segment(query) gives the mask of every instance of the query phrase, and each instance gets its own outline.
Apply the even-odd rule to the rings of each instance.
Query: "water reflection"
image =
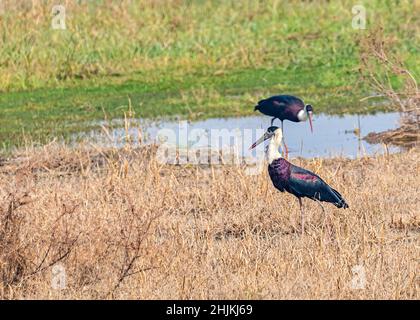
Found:
[[[160,135],[161,141],[166,132],[166,141],[172,143],[180,148],[201,148],[205,147],[223,149],[233,149],[240,152],[242,156],[247,157],[253,155],[248,149],[249,145],[270,125],[270,118],[262,116],[251,116],[251,117],[217,118],[194,122],[178,121],[166,121],[156,122],[144,120],[136,120],[130,124],[130,128],[121,127],[122,120],[113,120],[114,128],[107,133],[94,131],[82,135],[93,142],[104,145],[122,147],[126,141],[127,133],[132,141],[142,141],[148,143],[155,141]],[[300,157],[305,158],[343,156],[352,158],[362,155],[369,155],[385,152],[384,146],[370,144],[360,139],[370,132],[379,132],[398,128],[399,113],[379,113],[374,115],[359,115],[332,116],[322,114],[314,115],[314,133],[311,132],[307,123],[298,123],[284,122],[284,134],[289,150],[289,158]],[[400,148],[390,147],[387,152],[397,152]],[[275,122],[275,125],[280,125],[280,122]]]

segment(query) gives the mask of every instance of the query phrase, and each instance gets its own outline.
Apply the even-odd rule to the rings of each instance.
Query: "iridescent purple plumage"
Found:
[[[284,159],[282,158],[278,158],[280,159],[275,160],[268,166],[268,170],[269,174],[274,186],[282,192],[284,192],[287,185],[287,182],[290,175],[290,163]]]
[[[269,174],[274,186],[280,191],[282,192],[286,191],[294,195],[300,199],[301,198],[306,197],[314,200],[332,203],[339,208],[348,208],[347,204],[341,195],[324,181],[317,175],[307,170],[294,165],[282,158],[280,158],[273,161],[268,167]]]

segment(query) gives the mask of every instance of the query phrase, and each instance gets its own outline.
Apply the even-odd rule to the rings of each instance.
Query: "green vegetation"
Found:
[[[0,15],[0,143],[7,145],[20,143],[24,134],[41,141],[93,126],[88,122],[106,117],[122,117],[127,108],[129,99],[137,117],[161,117],[179,115],[193,119],[218,116],[230,116],[251,114],[256,101],[265,96],[281,93],[297,94],[314,105],[317,112],[341,113],[350,112],[368,112],[379,109],[370,105],[370,101],[359,102],[360,98],[372,94],[359,80],[358,38],[369,30],[354,30],[351,26],[353,1],[314,2],[258,1],[75,1],[67,6],[66,30],[52,30],[51,25],[51,9],[54,2],[34,1],[32,6],[24,5],[25,1],[5,2],[3,11]],[[383,25],[385,32],[395,40],[394,50],[405,61],[415,77],[419,74],[418,58],[420,34],[416,3],[412,1],[363,1],[367,11],[368,29],[377,24]]]

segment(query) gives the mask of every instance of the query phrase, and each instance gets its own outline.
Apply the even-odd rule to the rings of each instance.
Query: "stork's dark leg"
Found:
[[[298,196],[299,206],[300,204],[301,218],[301,234],[304,235],[304,212],[301,198],[299,197]]]
[[[271,126],[273,126],[273,124],[276,118],[274,118],[276,117],[272,118],[271,122]]]
[[[324,226],[326,227],[328,234],[329,239],[331,239],[331,236],[332,232],[329,224],[329,220],[327,223],[327,218],[328,218],[326,214],[325,210],[321,202],[316,198],[313,199],[320,205],[320,206],[323,212],[324,216]]]
[[[323,212],[323,213],[325,217],[325,210],[320,200],[319,200],[315,198],[314,199],[320,206]]]
[[[288,159],[288,148],[285,142],[284,136],[283,123],[283,119],[281,122],[281,127],[283,135],[282,140],[283,144],[285,148],[285,158]]]

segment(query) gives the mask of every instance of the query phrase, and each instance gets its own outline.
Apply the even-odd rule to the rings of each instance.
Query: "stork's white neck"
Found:
[[[269,164],[270,164],[275,160],[276,160],[283,157],[282,156],[279,150],[280,147],[282,142],[282,134],[280,130],[275,133],[275,134],[269,143],[267,150],[267,156]]]
[[[305,109],[300,110],[297,115],[297,117],[299,120],[300,121],[306,121],[308,117],[306,109],[306,106]]]

